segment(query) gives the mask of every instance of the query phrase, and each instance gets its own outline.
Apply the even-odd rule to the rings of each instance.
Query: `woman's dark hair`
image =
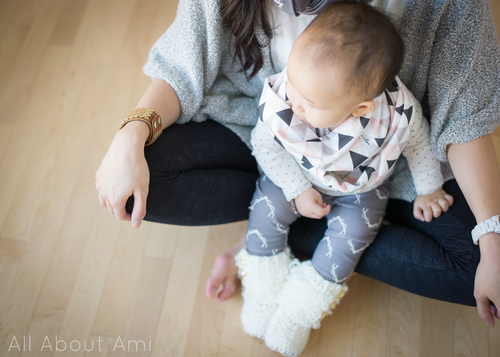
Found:
[[[265,36],[270,40],[272,36],[272,30],[268,18],[268,0],[220,0],[220,12],[222,19],[222,24],[232,35],[234,39],[234,60],[239,62],[242,70],[249,80],[260,71],[264,63],[262,49],[268,45],[268,42],[263,44],[259,43],[257,36],[258,31],[262,28]],[[246,72],[252,67],[250,75]]]

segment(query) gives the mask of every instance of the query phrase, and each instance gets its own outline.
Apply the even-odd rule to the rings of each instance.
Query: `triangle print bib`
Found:
[[[409,139],[414,116],[414,98],[397,77],[383,93],[374,99],[375,105],[374,111],[359,118],[351,117],[329,132],[316,128],[298,118],[291,109],[285,92],[287,76],[286,70],[267,79],[260,101],[260,119],[272,133],[276,142],[288,151],[303,168],[311,173],[325,186],[346,194],[363,192],[377,186],[390,174],[406,143]]]

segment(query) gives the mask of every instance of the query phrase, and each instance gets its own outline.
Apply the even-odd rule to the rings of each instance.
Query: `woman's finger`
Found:
[[[106,206],[106,202],[100,193],[99,193],[98,197],[100,206],[104,207]]]
[[[112,204],[107,200],[105,200],[105,205],[110,213],[114,216],[114,212]]]
[[[123,197],[118,197],[120,198],[115,198],[112,202],[112,207],[114,215],[117,219],[122,220],[130,221],[130,214],[126,212],[125,206],[126,204],[127,198]]]
[[[495,323],[493,315],[490,308],[490,303],[488,298],[486,297],[478,297],[480,298],[476,298],[477,307],[478,311],[478,314],[483,321],[484,321],[487,326],[492,327],[496,324]]]
[[[146,203],[148,192],[140,190],[136,190],[134,193],[134,205],[131,217],[133,228],[139,228],[146,214]]]

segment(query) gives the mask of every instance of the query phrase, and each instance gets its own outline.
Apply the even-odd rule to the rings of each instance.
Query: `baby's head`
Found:
[[[401,68],[404,54],[403,43],[398,31],[386,16],[370,6],[358,3],[334,3],[319,14],[297,40],[293,47],[288,60],[288,80],[286,92],[295,113],[303,120],[310,122],[313,126],[322,128],[335,127],[351,116],[359,117],[373,111],[375,104],[373,99],[389,86]]]

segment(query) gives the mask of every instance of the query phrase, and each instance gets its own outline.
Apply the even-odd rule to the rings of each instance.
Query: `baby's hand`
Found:
[[[453,197],[445,192],[444,190],[440,189],[430,194],[417,196],[414,202],[414,217],[419,220],[427,222],[431,222],[433,218],[437,218],[444,212],[448,211],[449,207],[453,204]]]
[[[323,201],[320,193],[313,188],[310,188],[295,198],[295,204],[298,212],[303,216],[311,218],[319,219],[323,217],[330,212],[330,205],[326,205]]]

